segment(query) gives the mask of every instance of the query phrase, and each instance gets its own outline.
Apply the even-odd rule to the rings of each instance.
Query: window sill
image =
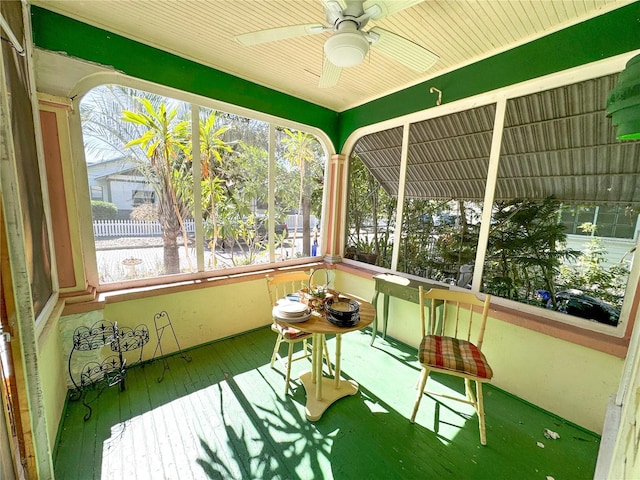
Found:
[[[542,315],[522,311],[496,302],[492,302],[490,317],[556,338],[622,358],[626,357],[630,336],[637,310],[637,302],[632,309],[624,335],[619,337],[564,323]],[[369,278],[381,272],[377,269],[367,268],[365,264],[337,263],[336,269],[364,278]],[[385,272],[402,275],[402,273],[385,271]]]
[[[629,341],[629,336],[618,337],[567,324],[542,316],[516,310],[503,305],[493,304],[491,308],[491,317],[537,332],[596,350],[621,358],[626,357]]]
[[[233,272],[226,271],[209,272],[199,275],[180,276],[185,279],[164,283],[157,283],[158,277],[152,283],[136,282],[130,282],[130,286],[116,285],[101,286],[99,291],[93,299],[89,301],[67,304],[62,315],[68,315],[103,309],[105,304],[121,302],[153,297],[242,282],[263,279],[267,274],[281,271],[304,270],[326,266],[322,260],[314,261],[308,258],[301,261],[292,261],[283,263],[255,266],[249,270],[245,269],[240,269]]]

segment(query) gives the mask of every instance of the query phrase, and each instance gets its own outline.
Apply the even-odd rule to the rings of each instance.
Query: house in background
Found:
[[[184,348],[269,325],[272,319],[264,285],[265,265],[225,272],[222,281],[201,282],[217,275],[204,271],[168,278],[114,285],[100,284],[91,236],[90,200],[99,194],[85,182],[89,171],[99,170],[84,161],[78,103],[81,96],[97,84],[118,83],[180,97],[197,105],[238,111],[274,124],[306,129],[319,136],[328,153],[321,231],[324,261],[336,271],[336,287],[371,299],[377,269],[341,259],[344,251],[348,157],[360,137],[394,128],[402,146],[403,126],[409,124],[482,105],[497,104],[504,114],[506,100],[621,72],[628,60],[640,53],[640,5],[636,2],[599,2],[601,10],[578,12],[528,35],[512,33],[538,23],[546,2],[536,3],[542,10],[529,9],[527,18],[515,16],[501,28],[484,28],[502,48],[474,51],[479,38],[458,43],[452,36],[439,42],[466,54],[462,62],[443,57],[445,67],[433,75],[415,76],[384,60],[371,60],[379,71],[341,72],[345,80],[332,89],[317,89],[318,73],[308,74],[321,63],[322,50],[290,52],[310,39],[287,40],[284,46],[260,47],[234,67],[220,59],[206,63],[197,47],[241,55],[232,35],[275,26],[266,19],[313,21],[322,11],[320,3],[304,2],[289,10],[291,2],[251,4],[256,10],[288,8],[272,16],[237,11],[242,2],[211,2],[211,14],[186,13],[186,4],[133,2],[61,2],[45,0],[29,3],[2,1],[0,12],[15,35],[2,34],[3,73],[0,88],[2,211],[2,327],[12,332],[16,391],[2,399],[20,413],[20,446],[9,449],[30,478],[52,478],[52,454],[69,387],[70,331],[105,317],[129,326],[160,308],[176,308],[180,313],[176,327]],[[487,342],[498,387],[602,435],[602,452],[597,471],[605,478],[640,475],[636,431],[640,330],[636,323],[640,298],[637,264],[628,287],[624,322],[616,332],[585,328],[496,299],[487,327],[501,333]],[[144,189],[129,181],[131,170],[95,171],[95,187],[101,186],[103,198],[131,208]],[[427,22],[430,1],[398,14],[406,23],[396,24],[392,18],[386,28],[424,33],[439,27]],[[126,23],[162,14],[164,8],[177,8],[154,37],[136,38],[142,30]],[[442,27],[458,36],[476,29],[454,10],[464,3],[444,1],[459,24],[454,28],[442,19]],[[389,324],[389,335],[415,347],[416,329],[400,321]],[[391,309],[396,320],[415,315],[414,305],[394,300]],[[161,43],[172,34],[183,38],[193,35],[185,51]],[[625,178],[640,178],[638,156],[627,159]],[[267,268],[306,268],[309,259],[293,259]],[[434,85],[443,93],[443,104],[438,106],[429,88]],[[22,70],[32,75],[25,85],[4,80],[19,78]],[[239,305],[231,299],[245,296],[254,291],[253,301]],[[18,138],[18,131],[29,136],[36,156],[25,153],[30,139]],[[407,80],[402,86],[383,82],[393,76]],[[101,24],[113,13],[123,23]],[[483,196],[491,181],[479,176]],[[512,2],[496,2],[490,8],[505,9]],[[573,7],[585,2],[548,2]],[[16,53],[22,44],[27,52],[24,58]],[[276,83],[294,78],[295,86]],[[19,47],[3,39],[15,36]],[[491,130],[501,127],[490,117]],[[209,40],[218,42],[215,48],[204,45]],[[30,98],[33,107],[17,101]],[[106,188],[112,180],[121,189]],[[486,13],[473,19],[496,18]],[[355,99],[349,91],[363,92]],[[135,293],[129,287],[145,287]],[[215,23],[217,35],[209,34]],[[12,428],[6,427],[11,442]]]
[[[91,200],[103,201],[115,204],[118,209],[118,219],[129,220],[129,215],[134,208],[142,204],[155,202],[155,193],[146,180],[137,169],[136,160],[126,157],[87,163],[87,170]]]

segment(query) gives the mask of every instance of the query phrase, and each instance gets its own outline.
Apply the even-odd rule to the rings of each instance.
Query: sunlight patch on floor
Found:
[[[365,404],[369,409],[372,413],[388,413],[390,412],[379,403],[378,402],[374,402],[365,399],[364,402]]]

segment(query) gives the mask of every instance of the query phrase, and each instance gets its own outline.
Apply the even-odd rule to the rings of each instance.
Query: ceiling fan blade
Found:
[[[419,73],[425,72],[431,68],[439,58],[436,54],[409,40],[396,34],[378,27],[373,27],[368,33],[379,37],[372,43],[371,47],[374,48],[385,55],[401,63]]]
[[[368,0],[364,2],[363,7],[365,11],[369,11],[373,7],[378,6],[380,13],[374,13],[371,18],[377,20],[387,16],[389,16],[423,2],[424,0]]]
[[[329,11],[335,13],[341,13],[347,5],[345,0],[321,0],[322,5],[323,3],[323,8],[325,12]]]
[[[318,86],[320,88],[326,88],[335,86],[338,82],[342,71],[342,68],[334,65],[328,58],[325,58],[321,75]]]
[[[320,24],[315,23],[313,24],[306,24],[274,28],[257,31],[239,35],[235,37],[236,41],[245,46],[250,46],[265,43],[321,33],[326,31],[326,27]]]

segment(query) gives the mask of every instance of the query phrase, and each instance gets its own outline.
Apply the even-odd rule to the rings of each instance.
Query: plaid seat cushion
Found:
[[[276,322],[274,322],[271,327],[272,330],[277,333],[282,334],[285,339],[290,340],[301,339],[308,336],[311,336],[311,334],[291,327],[286,327],[281,325]]]
[[[492,370],[481,351],[473,344],[467,341],[449,337],[428,335],[423,338],[419,348],[419,361],[424,364],[438,368],[448,370],[469,374],[480,378],[491,379],[493,375]]]

